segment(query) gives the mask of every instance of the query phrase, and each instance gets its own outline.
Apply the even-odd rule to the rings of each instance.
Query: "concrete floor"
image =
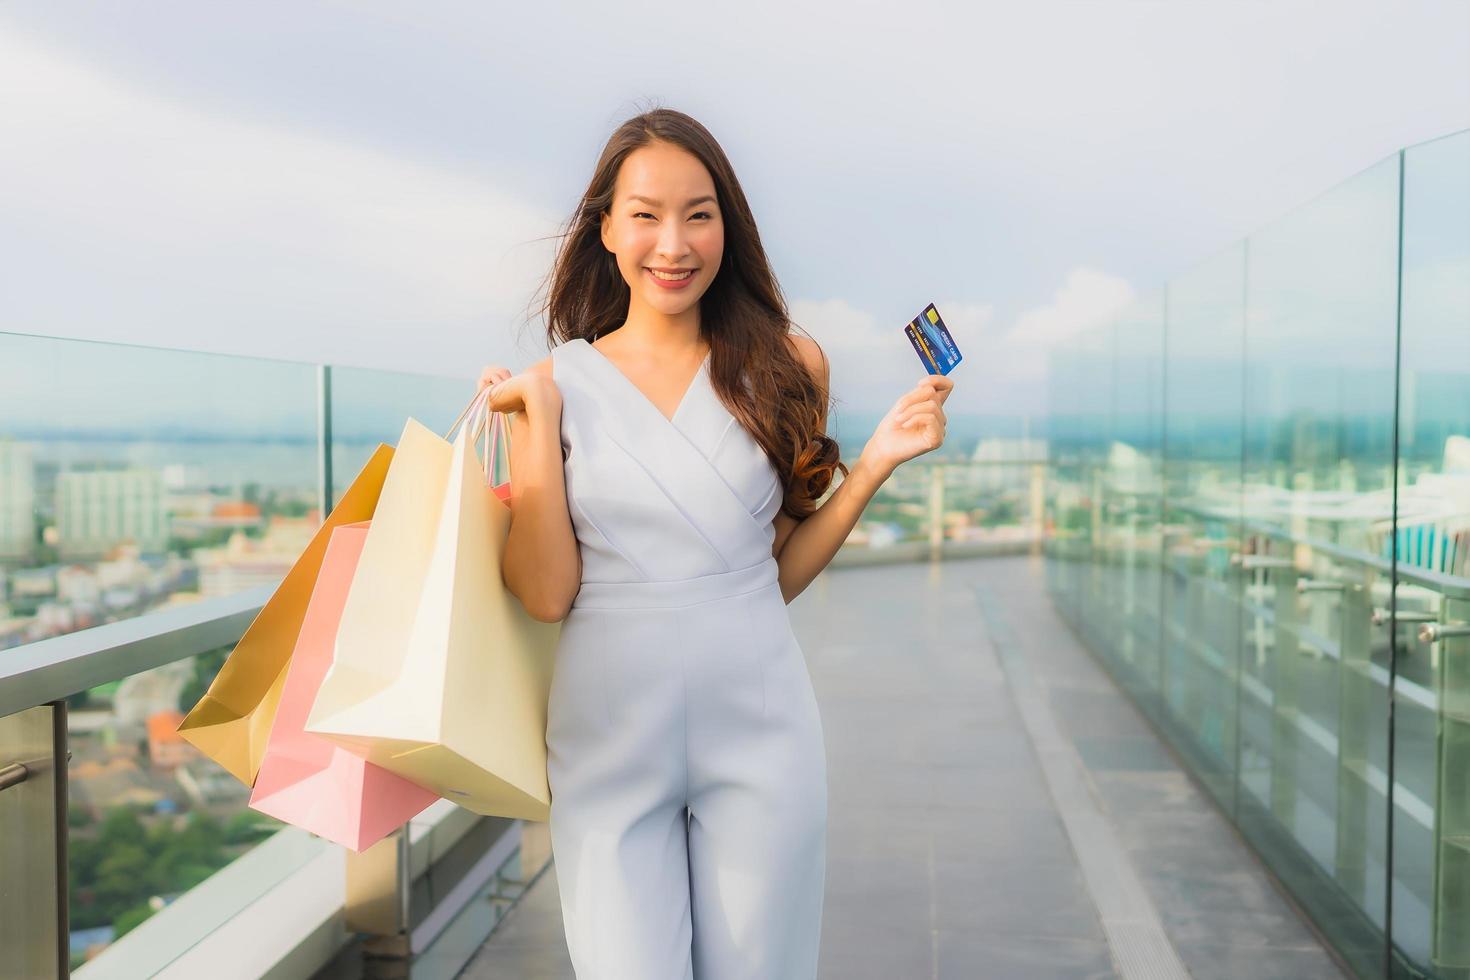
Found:
[[[1050,607],[1039,556],[827,570],[790,608],[820,703],[829,765],[829,858],[820,975],[833,980],[1119,977],[1118,958],[1082,867],[1074,844],[1017,704],[1014,673],[1004,667],[996,643],[1009,644],[1034,681],[1090,791],[1080,808],[1101,819],[1114,863],[1143,885],[1137,896],[1163,943],[1193,977],[1309,980],[1344,976],[1230,827]],[[573,980],[561,925],[554,865],[544,873],[460,976],[473,980]]]

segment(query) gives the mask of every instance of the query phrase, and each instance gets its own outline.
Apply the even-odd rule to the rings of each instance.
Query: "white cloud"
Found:
[[[813,336],[831,357],[842,352],[867,353],[874,348],[889,342],[892,338],[882,336],[872,314],[854,307],[844,299],[833,298],[825,300],[795,300],[790,305],[791,318],[797,326]]]
[[[1019,349],[1034,347],[1046,350],[1114,317],[1134,299],[1135,290],[1127,280],[1087,267],[1077,267],[1072,270],[1049,304],[1028,311],[1020,315],[1004,337],[1005,345]]]
[[[1010,415],[1036,414],[1044,409],[1048,351],[1119,314],[1134,300],[1135,290],[1125,279],[1087,267],[1073,268],[1047,304],[1022,313],[1007,330],[998,330],[995,306],[990,303],[953,298],[936,303],[965,358],[952,376],[957,385],[945,407],[950,414],[965,412]],[[834,391],[840,412],[844,404],[857,411],[883,410],[924,376],[924,370],[904,338],[901,323],[880,324],[873,314],[840,298],[797,301],[791,304],[792,319],[822,344],[832,361]]]
[[[531,241],[554,232],[556,219],[486,180],[361,145],[213,113],[121,82],[10,33],[0,39],[0,129],[6,133],[6,151],[0,155],[0,220],[10,230],[0,241],[7,272],[5,330],[465,375],[476,374],[482,360],[511,356],[509,323],[517,323],[550,260],[550,244]]]

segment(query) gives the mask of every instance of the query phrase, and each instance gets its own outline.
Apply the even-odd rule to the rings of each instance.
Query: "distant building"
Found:
[[[242,501],[220,501],[211,497],[207,507],[201,511],[196,500],[192,503],[187,511],[174,503],[177,498],[171,498],[170,509],[173,533],[179,538],[190,541],[196,540],[208,533],[222,530],[255,530],[267,526],[258,505]]]
[[[84,809],[95,819],[111,807],[126,806],[152,810],[166,795],[156,788],[134,760],[122,755],[117,755],[106,759],[75,762],[70,767],[68,778],[68,791],[71,802]]]
[[[25,616],[17,617],[8,617],[0,614],[0,650],[18,646],[30,641],[30,635],[35,622],[34,617]]]
[[[162,552],[168,543],[161,476],[156,470],[143,468],[62,472],[57,475],[56,505],[60,555],[64,559],[105,557],[117,545],[132,542],[144,553]]]
[[[122,735],[127,728],[135,728],[140,735],[150,717],[159,713],[177,709],[181,693],[192,677],[193,668],[191,661],[181,661],[133,674],[121,681],[113,697],[113,708],[115,719]]]
[[[0,441],[0,562],[26,563],[33,558],[35,541],[35,482],[31,446],[5,439]]]
[[[58,569],[55,574],[56,592],[57,598],[68,603],[95,603],[100,600],[102,588],[97,573],[92,568],[82,565],[70,565]]]
[[[272,518],[261,539],[251,539],[242,532],[235,532],[224,547],[195,550],[193,556],[199,568],[199,591],[204,597],[230,595],[256,586],[276,584],[283,578],[303,552],[318,529],[320,523],[312,518],[287,518],[278,516]]]
[[[987,465],[976,466],[967,484],[976,489],[994,492],[1010,490],[1023,491],[1028,487],[1032,478],[1032,464],[1045,463],[1048,457],[1049,446],[1047,440],[1028,438],[982,438],[977,444],[970,458],[971,463]]]
[[[150,762],[157,769],[173,769],[200,757],[198,750],[182,738],[177,730],[185,715],[175,709],[152,714],[147,720],[147,730]]]
[[[248,800],[251,790],[232,775],[208,759],[201,758],[178,767],[173,771],[177,782],[191,801],[199,807],[242,804]]]

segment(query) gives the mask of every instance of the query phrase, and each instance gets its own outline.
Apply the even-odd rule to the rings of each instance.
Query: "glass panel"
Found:
[[[1099,653],[1111,651],[1107,628],[1098,617],[1108,615],[1100,594],[1108,577],[1099,569],[1102,526],[1099,517],[1101,482],[1105,475],[1108,444],[1112,431],[1115,389],[1113,385],[1115,329],[1111,323],[1076,336],[1065,349],[1052,352],[1050,387],[1053,409],[1050,425],[1049,463],[1047,474],[1047,531],[1049,538],[1048,576],[1060,611]]]
[[[1470,621],[1470,175],[1470,131],[1405,150],[1402,276],[1399,494],[1395,543],[1383,537],[1382,548],[1397,551],[1398,645],[1394,717],[1395,781],[1404,802],[1394,811],[1392,937],[1397,953],[1416,968],[1443,977],[1470,977],[1470,635],[1453,635],[1435,643],[1419,642],[1417,618],[1449,623]]]
[[[133,616],[170,604],[235,592],[280,578],[317,524],[316,370],[310,365],[0,333],[0,624],[0,649]]]
[[[1056,606],[1150,714],[1335,947],[1361,976],[1383,976],[1391,933],[1396,975],[1470,979],[1470,179],[1470,131],[1387,158],[1167,286],[1158,315],[1142,300],[1116,323],[1051,356],[1052,460],[1047,486],[1047,580]],[[1152,360],[1163,363],[1162,455],[1149,447]],[[1162,516],[1152,529],[1148,472],[1151,460],[1162,467]],[[1150,346],[1156,316],[1165,324],[1161,351]],[[1400,283],[1400,160],[1405,163]],[[1390,764],[1390,705],[1396,746]]]
[[[1104,512],[1112,542],[1116,572],[1116,675],[1139,703],[1155,713],[1159,678],[1162,579],[1160,572],[1164,417],[1163,412],[1164,294],[1160,291],[1133,304],[1116,324],[1116,421],[1108,458],[1107,503]]]
[[[476,381],[334,366],[331,372],[333,507],[380,443],[397,446],[407,419],[411,418],[440,435],[445,435],[476,394]],[[505,479],[504,471],[496,477]]]
[[[1398,158],[1393,156],[1330,191],[1249,239],[1247,275],[1245,514],[1249,530],[1247,549],[1265,558],[1250,579],[1246,624],[1250,641],[1241,693],[1253,703],[1240,821],[1245,833],[1275,860],[1278,872],[1359,971],[1381,970],[1386,818],[1386,631],[1369,622],[1373,606],[1387,605],[1387,569],[1372,564],[1374,534],[1391,518],[1397,284]]]
[[[284,824],[247,807],[250,790],[182,739],[175,731],[182,714],[197,702],[229,651],[224,649],[133,675],[72,698],[68,720],[70,751],[68,800],[71,947],[73,967],[107,954],[108,948],[185,893],[280,830]],[[238,880],[227,902],[193,909],[188,917],[174,917],[165,937],[151,937],[143,949],[129,950],[128,963],[149,965],[140,975],[151,975],[317,854],[325,842],[312,838],[281,852],[285,859]]]
[[[60,716],[65,706],[46,704],[0,717],[0,944],[5,975],[21,977],[54,977],[61,972],[64,944],[63,882],[58,870],[64,850],[65,817],[60,812],[64,793],[58,783],[65,750]]]
[[[1115,328],[1111,324],[1078,337],[1074,345],[1079,370],[1075,379],[1078,402],[1079,436],[1076,447],[1079,483],[1073,509],[1078,531],[1080,585],[1077,612],[1079,631],[1094,649],[1104,653],[1110,650],[1109,572],[1105,547],[1105,530],[1101,517],[1108,446],[1112,436],[1115,407],[1113,381]]]
[[[1228,813],[1234,811],[1237,726],[1236,679],[1240,649],[1240,595],[1246,577],[1231,561],[1240,550],[1243,290],[1243,248],[1239,245],[1169,283],[1166,299],[1166,370],[1162,619],[1164,624],[1159,676],[1166,728],[1194,765],[1203,782]]]

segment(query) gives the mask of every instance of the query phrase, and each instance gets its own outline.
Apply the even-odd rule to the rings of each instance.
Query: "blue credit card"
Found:
[[[935,306],[931,303],[925,310],[905,327],[905,333],[930,374],[947,375],[963,358],[949,331],[943,322]]]

